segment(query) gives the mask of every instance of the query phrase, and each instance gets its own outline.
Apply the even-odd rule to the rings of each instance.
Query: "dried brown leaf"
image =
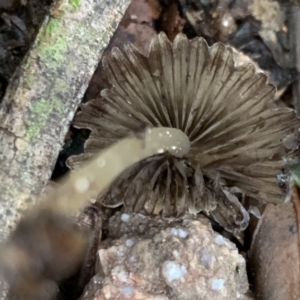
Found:
[[[253,272],[257,297],[258,300],[283,300],[281,299],[298,300],[300,297],[299,250],[298,245],[297,222],[296,224],[295,214],[292,203],[289,203],[276,206],[272,205],[267,205],[255,233],[252,243],[250,254],[250,261]]]
[[[182,32],[185,24],[186,22],[180,15],[178,4],[177,2],[173,2],[168,8],[166,12],[162,17],[162,19],[161,30],[165,32],[171,42],[174,40],[177,34]]]
[[[150,42],[156,35],[155,23],[157,22],[161,15],[162,8],[160,2],[156,0],[147,1],[143,0],[132,0],[121,21],[117,29],[104,53],[104,56],[109,53],[113,47],[118,47],[123,50],[124,45],[130,42],[136,46],[140,51],[146,55],[148,54]],[[101,89],[109,87],[109,83],[102,66],[102,60],[101,60],[92,78],[85,95],[85,101],[88,101],[97,97],[99,97]]]

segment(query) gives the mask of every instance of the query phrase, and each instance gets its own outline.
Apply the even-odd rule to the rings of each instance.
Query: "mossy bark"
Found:
[[[49,179],[65,136],[78,105],[101,56],[129,3],[129,0],[55,0],[49,17],[45,20],[33,45],[23,62],[20,68],[11,81],[0,107],[0,228],[0,241],[5,240],[24,211],[32,208]]]

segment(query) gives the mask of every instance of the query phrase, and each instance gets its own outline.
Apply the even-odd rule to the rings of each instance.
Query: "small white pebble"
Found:
[[[159,150],[158,148],[157,153],[163,153],[164,151],[164,149],[162,148],[160,149]]]
[[[224,288],[225,279],[224,281],[224,279],[214,279],[211,284],[211,288],[214,290],[217,290],[218,291]]]
[[[131,286],[126,286],[122,288],[122,294],[125,296],[131,296],[133,294],[134,290],[135,289]]]
[[[126,283],[128,280],[128,273],[120,268],[121,267],[116,267],[111,270],[111,274],[114,280],[116,280],[120,282]]]
[[[188,236],[188,232],[185,230],[181,228],[173,228],[172,227],[171,232],[174,236],[177,236],[181,238],[186,238]]]
[[[75,182],[75,186],[76,190],[80,193],[82,193],[88,190],[88,189],[90,185],[89,180],[85,177],[82,177],[78,178]]]
[[[128,222],[130,219],[130,215],[125,213],[124,212],[121,216],[121,220],[124,222]]]
[[[130,247],[134,244],[134,240],[132,239],[127,239],[126,242],[126,246]]]
[[[178,229],[178,234],[180,238],[186,238],[188,236],[188,232],[185,230],[181,228]]]
[[[167,281],[170,282],[175,281],[173,280],[178,280],[187,274],[187,271],[185,266],[182,266],[177,263],[178,262],[172,261],[167,261],[163,264],[162,269],[162,274]]]
[[[225,243],[225,241],[223,237],[224,236],[218,235],[217,236],[215,239],[215,243],[218,245],[224,245]]]
[[[170,131],[166,131],[166,134],[169,135],[170,133]]]
[[[178,250],[173,250],[172,253],[175,259],[178,259],[179,258],[179,254]]]

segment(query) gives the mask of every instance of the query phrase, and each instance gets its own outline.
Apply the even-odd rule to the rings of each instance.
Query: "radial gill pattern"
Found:
[[[186,212],[197,213],[203,211],[208,214],[228,230],[244,230],[248,224],[249,214],[239,200],[241,195],[261,201],[271,203],[280,203],[289,196],[291,182],[288,171],[284,167],[283,157],[291,155],[282,143],[284,137],[298,131],[299,123],[293,110],[285,107],[276,107],[273,101],[275,88],[266,83],[266,75],[256,73],[252,64],[236,68],[232,50],[220,43],[215,44],[210,48],[203,38],[188,40],[186,36],[179,34],[172,44],[162,32],[153,40],[147,58],[129,43],[122,52],[116,48],[104,59],[104,68],[112,88],[102,90],[101,97],[83,105],[75,120],[75,126],[91,129],[91,134],[85,145],[85,153],[69,159],[69,165],[74,168],[97,152],[118,140],[129,135],[136,134],[148,127],[160,127],[167,132],[163,127],[180,129],[187,137],[185,152],[171,151],[148,158],[133,166],[120,175],[104,194],[99,196],[99,201],[104,205],[114,208],[124,203],[126,211],[153,214],[160,214],[165,217],[180,217]]]

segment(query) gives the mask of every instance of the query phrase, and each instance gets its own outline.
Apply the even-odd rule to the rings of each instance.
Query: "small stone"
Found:
[[[130,215],[129,215],[125,213],[121,215],[121,220],[124,222],[129,222],[130,219]]]
[[[82,296],[81,300],[175,300],[216,299],[216,292],[218,300],[236,300],[243,296],[248,289],[248,285],[244,258],[238,254],[236,246],[218,233],[214,232],[208,222],[186,218],[184,222],[165,220],[159,217],[150,217],[137,214],[128,214],[116,213],[110,220],[108,230],[108,240],[103,242],[100,246],[97,266],[98,270],[97,274],[101,277],[101,285],[95,285],[92,280],[85,289],[90,291],[89,296]],[[130,218],[130,222],[123,222],[124,214],[126,219]],[[235,272],[238,266],[239,272]]]
[[[181,266],[177,263],[173,261],[168,261],[166,262],[165,262],[162,268],[162,273],[165,278],[167,282],[172,282],[170,281],[178,280],[185,275],[186,275],[187,271],[185,267],[183,266]]]
[[[224,240],[223,236],[219,235],[215,238],[215,243],[218,245],[224,245],[225,244],[225,240]]]
[[[218,291],[223,289],[224,287],[225,280],[223,279],[214,279],[211,284],[211,286],[213,290],[217,290]]]

